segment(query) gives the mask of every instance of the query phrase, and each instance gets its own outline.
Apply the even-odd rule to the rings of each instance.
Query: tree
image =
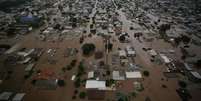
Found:
[[[187,37],[189,36],[183,35],[181,36],[181,40],[182,40],[184,44],[188,44],[190,42],[191,38]]]
[[[72,99],[76,99],[76,95],[74,95],[73,94]]]
[[[196,67],[201,67],[201,59],[199,60],[197,60],[197,62],[195,64]]]
[[[129,101],[129,100],[128,96],[120,92],[118,92],[116,93],[117,99],[117,101]]]
[[[164,34],[166,31],[167,30],[171,29],[170,28],[170,24],[162,24],[159,28],[159,32],[160,34]]]
[[[84,71],[84,66],[83,62],[80,62],[78,68],[78,75],[80,72],[81,76],[83,74],[85,70]]]
[[[137,93],[136,95],[136,92],[131,92],[132,97],[136,97]]]
[[[160,86],[163,88],[167,88],[167,86],[163,84]]]
[[[105,48],[109,50],[112,50],[113,46],[113,44],[111,43],[109,43],[105,45]]]
[[[68,71],[72,69],[72,66],[71,65],[67,65],[67,69]]]
[[[106,80],[106,86],[110,87],[111,85],[115,83],[116,82],[112,79],[108,79],[110,80]]]
[[[74,89],[74,94],[77,94],[78,92],[77,88],[75,91]]]
[[[123,35],[122,34],[119,38],[119,41],[124,42],[126,39],[127,38]]]
[[[61,87],[65,86],[65,81],[63,80],[58,80],[57,84]]]
[[[77,78],[74,83],[74,85],[76,88],[80,87],[80,82],[81,82],[80,78]]]
[[[56,24],[54,27],[54,29],[60,29],[61,25],[60,24]]]
[[[94,52],[96,48],[94,44],[90,43],[87,43],[82,46],[82,50],[84,55],[88,55],[93,52]]]
[[[70,64],[73,68],[76,64],[77,60],[72,60]]]
[[[145,100],[146,101],[151,101],[150,97],[146,97]]]
[[[83,99],[86,97],[86,92],[80,92],[79,96],[82,100]]]
[[[176,37],[174,41],[176,46],[178,46],[182,40],[180,39],[182,38],[178,37],[177,38]]]
[[[178,81],[179,86],[182,88],[186,88],[187,86],[186,82],[184,81]]]
[[[111,74],[110,70],[107,70],[106,72],[106,76],[107,74],[108,76]]]
[[[149,72],[150,71],[143,71],[143,75],[147,77],[150,75]]]

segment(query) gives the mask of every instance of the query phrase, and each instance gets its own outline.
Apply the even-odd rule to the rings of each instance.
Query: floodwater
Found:
[[[61,72],[62,67],[68,65],[74,58],[79,62],[84,58],[88,65],[90,62],[95,61],[105,60],[105,56],[99,60],[95,60],[93,55],[89,57],[83,57],[80,49],[82,45],[79,42],[79,38],[68,39],[61,41],[54,41],[56,42],[48,41],[39,41],[36,37],[39,32],[35,30],[35,32],[29,34],[20,42],[21,48],[25,47],[29,49],[34,48],[43,48],[44,54],[40,58],[35,67],[36,70],[47,68],[52,70],[58,75],[63,77],[66,82],[66,87],[59,87],[55,90],[44,90],[38,89],[31,84],[32,77],[27,80],[23,80],[23,68],[26,66],[16,66],[14,70],[13,78],[6,83],[4,89],[11,87],[15,90],[19,92],[26,92],[25,101],[71,101],[74,94],[75,87],[71,79],[72,75],[76,74],[77,68],[78,67],[74,67],[71,71],[66,71],[65,73]],[[146,52],[141,49],[144,47],[151,47],[156,50],[167,49],[175,49],[171,45],[161,40],[157,40],[155,39],[152,43],[143,41],[144,42],[140,42],[132,36],[135,31],[128,30],[132,22],[127,20],[124,13],[119,10],[120,18],[123,23],[123,32],[128,32],[129,36],[130,34],[131,42],[129,43],[119,43],[117,36],[112,35],[112,39],[117,40],[113,42],[113,51],[109,53],[109,63],[111,63],[111,58],[112,54],[118,52],[118,48],[124,48],[128,45],[133,46],[137,52],[137,56],[135,59],[135,63],[141,65],[144,70],[148,70],[150,73],[150,77],[144,77],[144,80],[141,81],[145,89],[137,95],[137,97],[130,101],[144,101],[148,95],[152,101],[180,101],[180,99],[176,92],[177,87],[177,78],[173,79],[168,79],[164,77],[163,72],[165,69],[165,65],[157,65],[151,62],[150,61],[150,57]],[[104,51],[104,43],[103,38],[99,36],[93,35],[94,36],[85,38],[84,43],[94,43],[96,46],[96,50]],[[117,90],[127,93],[134,91],[132,84],[135,80],[127,80],[122,82],[124,87],[120,88],[117,88]],[[76,48],[80,51],[77,55],[67,58],[63,55],[67,47]],[[47,60],[48,60],[49,56],[47,53],[47,49],[56,49],[56,54],[52,58],[56,60],[56,64],[49,64]],[[115,92],[108,91],[105,99],[114,99]],[[89,101],[86,99],[82,100],[78,97],[73,101]],[[90,71],[92,67],[86,66],[86,71]],[[77,90],[82,91],[86,91],[83,86]],[[168,88],[161,88],[162,84],[166,85]],[[181,55],[176,53],[176,57]],[[96,5],[98,1],[96,0]],[[94,11],[95,13],[95,8]]]

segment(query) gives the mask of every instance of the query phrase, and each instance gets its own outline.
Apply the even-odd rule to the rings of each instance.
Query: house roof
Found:
[[[105,89],[106,87],[106,82],[104,81],[91,80],[87,80],[86,83],[85,89],[86,88],[90,88],[101,89]]]
[[[190,71],[194,70],[187,64],[189,63],[184,63],[185,70],[186,69]]]
[[[12,101],[22,101],[22,100],[25,95],[25,93],[20,93],[16,94],[13,98]]]
[[[0,94],[0,101],[4,100],[8,100],[11,96],[13,93],[11,92],[4,92]]]
[[[137,71],[133,71],[135,72],[126,72],[126,78],[142,78],[142,76],[141,72]]]
[[[125,80],[124,76],[120,76],[120,75],[119,71],[113,71],[113,79],[116,80]]]
[[[161,57],[165,63],[170,63],[171,62],[169,58],[163,54],[160,54]]]
[[[155,50],[151,49],[152,50],[148,51],[151,56],[156,56],[157,54]]]
[[[193,71],[189,72],[195,77],[198,79],[201,79],[201,75],[197,72]]]
[[[93,78],[94,76],[94,71],[90,71],[92,72],[88,72],[88,78]]]
[[[125,50],[120,50],[119,52],[119,56],[126,56],[126,54]]]

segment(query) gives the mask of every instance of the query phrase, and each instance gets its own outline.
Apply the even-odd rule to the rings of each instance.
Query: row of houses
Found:
[[[23,100],[25,95],[27,94],[25,93],[21,93],[7,92],[4,92],[0,93],[0,101],[22,101]]]

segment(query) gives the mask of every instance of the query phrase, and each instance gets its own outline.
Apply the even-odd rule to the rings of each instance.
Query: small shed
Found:
[[[88,72],[88,78],[94,78],[94,71],[90,71],[92,72]]]
[[[157,54],[158,53],[154,50],[152,49],[147,52],[152,56],[156,56]]]
[[[76,75],[73,75],[71,78],[72,81],[74,81],[76,77]]]
[[[120,50],[119,53],[120,58],[125,58],[126,57],[126,53],[125,50]]]

